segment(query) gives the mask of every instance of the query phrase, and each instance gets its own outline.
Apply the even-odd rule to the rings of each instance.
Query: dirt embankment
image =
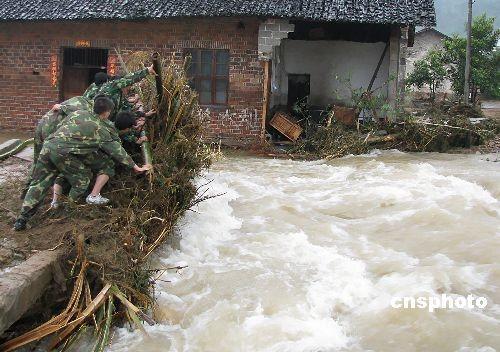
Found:
[[[61,211],[49,210],[48,201],[44,203],[40,210],[32,220],[27,230],[18,232],[13,230],[13,224],[22,204],[21,194],[31,162],[14,157],[0,163],[0,199],[2,199],[0,206],[0,272],[29,258],[34,254],[44,250],[58,248],[71,244],[70,237],[75,228],[84,230],[92,228],[96,223],[95,219],[85,219],[79,218],[77,221]]]

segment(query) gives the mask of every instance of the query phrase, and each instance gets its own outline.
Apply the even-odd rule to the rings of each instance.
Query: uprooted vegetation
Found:
[[[140,84],[140,94],[146,109],[156,109],[158,115],[148,121],[147,128],[151,151],[143,151],[144,158],[153,158],[154,171],[147,175],[135,176],[126,171],[117,173],[117,177],[111,181],[105,194],[111,201],[111,206],[93,207],[86,205],[76,205],[48,213],[40,212],[32,221],[37,228],[46,228],[58,231],[60,243],[51,243],[47,248],[61,246],[65,251],[69,270],[68,283],[73,288],[68,291],[66,308],[46,323],[25,334],[5,343],[0,349],[8,352],[31,341],[37,341],[46,336],[50,336],[49,345],[51,349],[57,347],[67,348],[83,331],[94,330],[95,342],[93,351],[101,351],[107,346],[110,336],[110,327],[118,321],[128,321],[130,325],[144,331],[142,321],[154,324],[153,320],[146,314],[153,306],[153,286],[155,277],[167,268],[151,267],[150,261],[152,252],[164,243],[175,227],[177,221],[189,209],[207,197],[199,194],[193,180],[211,163],[211,151],[201,141],[203,130],[202,113],[198,106],[196,93],[189,88],[184,68],[173,61],[162,60],[161,65],[162,100],[158,103],[155,77],[149,77]],[[139,52],[128,56],[126,66],[131,71],[141,68],[150,58],[149,53]],[[142,158],[137,154],[134,159]]]
[[[336,158],[351,154],[356,155],[365,153],[372,149],[396,149],[412,152],[446,152],[453,148],[460,148],[481,145],[500,133],[500,123],[495,120],[484,118],[480,110],[469,106],[443,103],[433,105],[415,115],[404,113],[397,119],[393,121],[376,122],[372,120],[367,123],[347,126],[336,120],[333,113],[329,112],[321,123],[306,126],[303,138],[298,141],[290,151],[291,154],[317,158]]]

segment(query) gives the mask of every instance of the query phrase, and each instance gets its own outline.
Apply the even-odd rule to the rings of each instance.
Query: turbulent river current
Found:
[[[264,159],[245,157],[229,157],[217,163],[200,183],[213,180],[207,187],[211,194],[223,194],[201,204],[183,219],[179,244],[175,248],[167,247],[158,254],[158,267],[188,266],[178,272],[165,273],[156,284],[158,325],[146,327],[150,339],[143,337],[140,332],[119,328],[114,333],[111,351],[177,351],[181,352],[270,351],[308,352],[314,351],[500,351],[500,260],[500,164],[480,155],[410,154],[391,151],[329,161],[312,162]],[[444,294],[452,297],[473,295],[487,298],[487,307],[440,309],[431,312],[427,309],[395,308],[390,305],[393,297],[436,297]]]

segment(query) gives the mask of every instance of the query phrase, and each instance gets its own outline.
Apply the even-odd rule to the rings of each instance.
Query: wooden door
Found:
[[[82,95],[88,86],[89,74],[89,69],[71,66],[66,66],[63,68],[62,87],[62,99],[63,101],[76,96]]]

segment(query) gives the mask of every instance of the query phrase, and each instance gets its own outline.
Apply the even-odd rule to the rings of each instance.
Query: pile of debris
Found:
[[[453,148],[467,148],[484,144],[500,133],[500,123],[496,120],[485,118],[480,110],[473,107],[446,103],[432,106],[414,115],[404,114],[393,122],[371,120],[364,123],[346,123],[345,118],[337,119],[336,109],[332,109],[326,113],[320,123],[301,125],[295,121],[295,130],[304,131],[288,151],[289,155],[301,155],[305,158],[335,158],[347,155],[356,155],[365,153],[372,149],[395,149],[412,152],[446,152]],[[300,121],[309,121],[305,118]]]
[[[401,142],[400,149],[406,151],[445,152],[453,148],[469,148],[473,146],[481,145],[496,135],[500,132],[500,125],[497,121],[485,118],[480,110],[470,106],[460,105],[441,104],[432,106],[419,116],[407,117],[403,121],[391,126],[391,131],[395,133],[399,133],[399,138]]]
[[[1,345],[0,350],[10,351],[26,344],[49,336],[49,350],[56,348],[67,349],[84,331],[93,330],[95,338],[94,351],[102,351],[108,345],[111,326],[119,321],[128,322],[145,333],[142,320],[154,325],[153,319],[146,313],[153,307],[153,286],[156,279],[169,268],[151,267],[151,255],[172,233],[179,218],[189,209],[207,197],[199,194],[193,180],[211,164],[211,151],[201,142],[203,130],[202,111],[198,105],[197,94],[189,88],[184,68],[173,61],[156,58],[158,62],[154,70],[159,74],[141,83],[141,97],[146,109],[156,109],[158,115],[147,122],[147,130],[150,143],[141,151],[144,159],[151,159],[155,169],[146,176],[134,176],[118,172],[106,196],[110,198],[112,206],[97,208],[86,205],[72,206],[49,213],[40,214],[36,220],[40,226],[57,224],[64,237],[59,245],[66,248],[68,268],[68,283],[72,288],[66,298],[66,308],[46,323]],[[143,67],[143,63],[150,60],[150,54],[143,52],[129,54],[126,64],[128,70],[133,71]]]

